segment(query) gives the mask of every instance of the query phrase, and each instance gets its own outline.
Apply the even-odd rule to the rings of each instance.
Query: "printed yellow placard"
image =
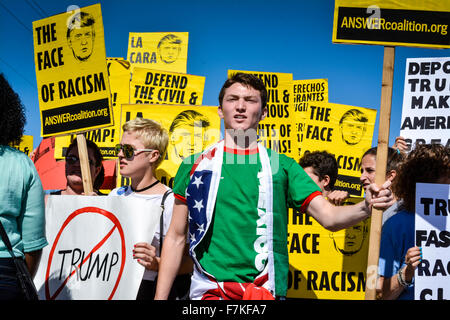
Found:
[[[364,299],[369,238],[370,218],[363,221],[349,228],[335,232],[331,232],[325,229],[316,221],[308,215],[295,210],[289,213],[288,236],[289,266],[288,287],[287,297],[292,298],[360,300]],[[361,198],[351,198],[344,204],[352,204],[364,200]]]
[[[34,54],[41,121],[41,135],[45,137],[84,131],[102,127],[106,127],[113,124],[113,117],[110,102],[110,90],[107,71],[102,17],[100,3],[76,10],[70,11],[33,22]]]
[[[161,123],[163,127],[167,129],[169,134],[169,142],[165,158],[156,170],[156,177],[163,183],[170,187],[173,187],[173,181],[179,166],[184,159],[190,155],[202,151],[208,146],[220,140],[220,119],[217,113],[217,107],[213,106],[164,105],[126,104],[122,105],[121,124],[137,117],[141,117],[151,119]],[[117,175],[117,186],[130,185],[129,179],[121,176],[119,171]]]
[[[205,77],[201,76],[153,70],[143,68],[135,67],[133,71],[133,76],[130,85],[130,104],[148,103],[155,104],[172,104],[195,105],[202,105]]]
[[[313,101],[322,102],[328,102],[328,79],[310,79],[308,80],[293,80],[293,100],[296,123],[295,127],[297,134],[296,139],[297,137],[298,153],[295,159],[299,159],[301,154],[301,144],[303,137],[309,103]]]
[[[140,33],[130,32],[129,35],[127,59],[132,65],[132,70],[137,67],[173,72],[186,73],[187,67],[188,40],[189,32],[150,32]]]
[[[335,5],[333,29],[333,42],[338,43],[365,44],[371,44],[389,46],[403,46],[433,48],[450,48],[450,36],[448,28],[450,20],[450,2],[441,0],[419,1],[375,0],[336,0]]]
[[[267,148],[294,158],[297,153],[297,149],[294,113],[293,105],[291,101],[292,97],[292,85],[293,75],[289,73],[280,73],[234,70],[228,70],[228,76],[238,72],[253,74],[260,78],[265,84],[268,94],[267,108],[268,110],[266,118],[259,123],[258,129],[257,133],[261,142]]]
[[[359,181],[360,173],[361,157],[372,145],[373,132],[376,118],[376,110],[367,108],[322,102],[311,102],[308,108],[303,135],[301,155],[308,151],[320,151],[325,150],[335,155],[338,165],[338,177],[334,187],[339,190],[344,190],[355,196],[361,196],[363,190]]]
[[[85,133],[86,138],[96,143],[100,150],[104,159],[115,159],[114,150],[114,146],[119,143],[121,132],[120,122],[121,108],[121,104],[129,104],[129,87],[131,74],[130,69],[130,63],[122,58],[107,58],[107,64],[111,93],[112,107],[115,121],[115,125],[112,127],[92,130]],[[55,158],[64,158],[66,150],[75,136],[68,136],[55,137]]]
[[[30,157],[33,150],[33,136],[29,135],[23,135],[20,144],[16,145],[17,144],[12,144],[11,147],[21,151]]]

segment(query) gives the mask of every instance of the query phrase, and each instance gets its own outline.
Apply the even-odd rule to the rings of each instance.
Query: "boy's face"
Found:
[[[241,130],[245,131],[249,129],[257,129],[260,121],[264,119],[267,113],[267,108],[261,109],[262,102],[261,99],[260,92],[254,88],[245,86],[239,83],[235,83],[226,89],[222,102],[222,106],[218,110],[219,117],[224,120],[225,128],[228,129]]]

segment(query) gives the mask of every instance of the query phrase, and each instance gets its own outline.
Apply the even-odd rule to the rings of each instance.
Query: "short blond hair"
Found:
[[[124,132],[134,132],[139,139],[141,140],[145,147],[151,149],[155,149],[159,151],[160,155],[159,159],[155,162],[156,168],[164,158],[166,152],[169,139],[168,132],[161,124],[153,120],[137,117],[136,118],[125,123],[122,127]]]

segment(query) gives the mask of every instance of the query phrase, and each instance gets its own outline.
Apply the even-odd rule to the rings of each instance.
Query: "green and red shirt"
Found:
[[[295,160],[267,149],[272,173],[273,203],[273,239],[272,252],[270,252],[266,236],[266,222],[264,209],[260,202],[261,182],[259,178],[261,174],[261,161],[258,149],[250,150],[231,150],[224,148],[220,180],[213,215],[209,225],[201,226],[205,230],[205,234],[195,247],[195,259],[205,272],[213,276],[218,281],[230,281],[242,283],[253,282],[256,277],[265,267],[269,259],[269,255],[273,255],[273,261],[276,272],[276,295],[285,296],[287,288],[288,260],[287,243],[287,212],[288,207],[300,208],[305,210],[310,201],[316,196],[320,194],[320,190]],[[186,191],[192,179],[192,169],[200,154],[196,154],[181,164],[176,176],[173,190],[177,198],[186,202]],[[188,207],[190,211],[197,208]]]

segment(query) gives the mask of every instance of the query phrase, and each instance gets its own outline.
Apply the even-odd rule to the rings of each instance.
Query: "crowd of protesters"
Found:
[[[300,159],[295,160],[266,148],[258,142],[256,132],[259,122],[267,116],[267,90],[259,77],[237,72],[226,80],[220,92],[218,114],[225,126],[224,139],[201,152],[188,156],[180,165],[174,181],[173,190],[156,179],[155,170],[164,159],[169,139],[169,132],[158,123],[149,119],[137,118],[124,123],[122,139],[116,148],[121,175],[131,179],[131,185],[114,189],[108,196],[142,197],[156,203],[165,202],[163,218],[151,243],[136,243],[133,256],[146,270],[136,299],[284,299],[287,291],[288,258],[287,245],[287,208],[296,208],[310,215],[327,230],[335,231],[350,227],[370,217],[372,208],[383,210],[383,224],[381,240],[377,297],[381,299],[414,299],[414,271],[422,260],[421,248],[414,246],[415,187],[417,182],[450,184],[450,149],[441,145],[416,145],[408,154],[404,138],[398,137],[393,147],[389,148],[385,180],[381,186],[375,184],[377,146],[362,154],[360,179],[365,195],[364,201],[353,205],[341,205],[348,196],[347,192],[334,189],[338,168],[334,155],[324,151],[307,153]],[[8,251],[4,242],[0,240],[0,300],[24,299],[15,270],[14,258],[24,259],[31,275],[35,274],[43,246],[48,245],[45,235],[44,191],[35,167],[28,156],[8,146],[21,140],[25,121],[24,109],[18,96],[0,73],[0,173],[3,182],[0,186],[0,220],[14,249],[15,258]],[[82,195],[83,188],[77,144],[76,140],[67,148],[66,161],[67,188],[51,194],[56,195]],[[103,195],[99,190],[104,177],[101,155],[96,144],[88,140],[88,154],[95,195]],[[279,162],[276,169],[271,162],[275,156]]]

